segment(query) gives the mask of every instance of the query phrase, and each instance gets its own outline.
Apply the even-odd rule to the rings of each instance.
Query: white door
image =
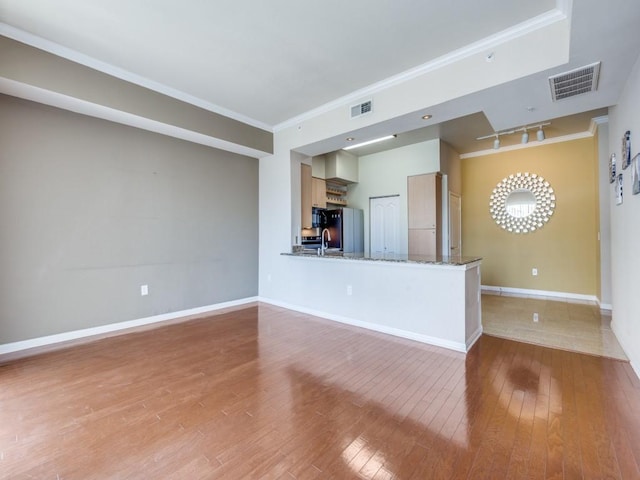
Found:
[[[378,254],[399,253],[399,210],[400,206],[399,195],[394,196],[370,198],[370,253],[373,255]]]
[[[461,255],[461,198],[459,195],[449,192],[449,250],[451,256]]]

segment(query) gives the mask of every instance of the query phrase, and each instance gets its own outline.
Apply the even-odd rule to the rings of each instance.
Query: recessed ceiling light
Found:
[[[432,115],[430,114],[426,114],[421,117],[424,120],[428,120],[432,118]]]
[[[353,149],[367,145],[368,145],[391,139],[396,138],[396,137],[395,133],[394,135],[390,135],[378,138],[360,143],[346,147],[342,149],[347,150]]]
[[[355,139],[354,137],[348,137],[347,136],[346,141],[350,141],[349,142],[356,140]]]

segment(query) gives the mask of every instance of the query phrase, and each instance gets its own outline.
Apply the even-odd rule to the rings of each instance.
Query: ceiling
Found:
[[[440,139],[452,146],[455,151],[461,154],[465,154],[492,149],[494,138],[478,141],[477,137],[482,137],[492,132],[492,128],[485,115],[481,111],[473,114],[462,116],[430,126],[395,134],[395,139],[358,148],[351,150],[355,155],[362,156],[429,140]],[[553,119],[548,126],[543,127],[546,139],[561,137],[569,137],[590,131],[592,119],[607,116],[608,108],[601,108]],[[516,146],[521,144],[522,132],[518,131],[513,134],[500,135],[500,148]],[[530,143],[536,143],[536,128],[528,130]]]
[[[436,132],[461,153],[488,148],[474,137],[552,119],[549,135],[564,135],[587,130],[590,118],[607,112],[602,109],[615,104],[640,50],[640,35],[636,34],[640,15],[640,2],[621,0],[539,0],[535,2],[520,0],[451,0],[447,2],[372,0],[305,2],[290,0],[225,0],[207,1],[79,0],[0,0],[0,17],[5,35],[20,33],[64,47],[67,56],[78,61],[88,58],[102,62],[103,70],[127,71],[148,85],[160,85],[203,106],[269,130],[328,103],[477,42],[558,9],[569,12],[572,24],[569,64],[488,89],[433,107],[434,118],[426,125],[427,130],[406,134],[409,139],[427,138]],[[549,93],[547,76],[597,61],[603,61],[598,91],[553,103]],[[406,133],[424,125],[399,120],[385,124],[386,133]]]

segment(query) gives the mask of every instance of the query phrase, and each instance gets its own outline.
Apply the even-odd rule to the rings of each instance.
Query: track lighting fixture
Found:
[[[479,140],[486,140],[484,139],[494,138],[493,145],[493,149],[499,149],[501,145],[500,136],[509,135],[519,132],[523,132],[521,138],[521,143],[526,145],[529,141],[529,136],[528,129],[538,129],[536,132],[536,137],[539,142],[544,141],[546,137],[543,128],[545,126],[551,125],[551,122],[540,123],[542,124],[528,125],[506,131],[500,131],[484,136],[476,138]]]

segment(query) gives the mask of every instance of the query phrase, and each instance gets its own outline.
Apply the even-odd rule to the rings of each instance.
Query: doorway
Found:
[[[394,254],[399,253],[399,218],[400,198],[398,194],[393,196],[375,197],[370,198],[370,255]]]

